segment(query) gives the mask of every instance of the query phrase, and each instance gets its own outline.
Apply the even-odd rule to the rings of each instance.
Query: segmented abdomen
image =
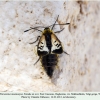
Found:
[[[46,72],[49,77],[52,77],[54,69],[54,68],[57,64],[58,60],[58,58],[56,54],[49,54],[47,55],[42,57],[41,61],[42,65],[44,68]]]

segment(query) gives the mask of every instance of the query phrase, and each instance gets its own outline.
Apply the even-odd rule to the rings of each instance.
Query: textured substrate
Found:
[[[11,1],[7,2],[0,2],[0,91],[16,91],[31,92],[35,91],[40,92],[45,91],[43,92],[50,91],[52,92],[57,91],[72,91],[100,91],[100,35],[100,2],[90,2],[86,1],[82,2],[66,2],[62,1],[58,2],[49,1],[29,2],[31,1],[22,2],[16,1],[12,2]],[[55,30],[59,30],[63,28],[66,28],[60,33],[56,33],[57,36],[61,41],[63,45],[64,51],[68,52],[71,55],[61,54],[59,57],[58,67],[55,69],[54,74],[52,79],[49,78],[42,67],[40,61],[35,65],[34,64],[38,58],[38,56],[36,53],[36,47],[37,43],[29,45],[31,44],[28,43],[35,41],[37,37],[37,36],[41,35],[41,32],[36,31],[32,30],[28,32],[25,33],[23,32],[31,27],[42,26],[47,26],[53,24],[59,14],[59,18],[57,22],[59,24],[68,22],[71,25],[65,25],[63,26],[59,25],[55,26]],[[40,29],[43,30],[43,28]]]

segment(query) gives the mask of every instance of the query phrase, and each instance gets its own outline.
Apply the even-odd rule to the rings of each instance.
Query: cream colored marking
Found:
[[[55,34],[52,34],[51,36],[52,42],[52,46],[51,51],[58,49],[61,47],[62,47],[60,40],[59,41]],[[60,46],[59,47],[55,46],[58,44],[59,45],[60,43]]]
[[[43,48],[42,49],[38,48],[38,50],[42,51],[46,51],[49,52],[48,48],[46,46],[45,36],[43,34],[40,39],[38,47],[39,45],[39,47],[43,46]],[[41,42],[42,42],[42,43],[41,44]]]

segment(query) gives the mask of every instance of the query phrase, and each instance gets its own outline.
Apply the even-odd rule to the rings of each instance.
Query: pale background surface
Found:
[[[19,1],[12,2],[8,1],[10,2],[0,2],[0,92],[6,91],[25,92],[40,92],[44,91],[44,92],[48,91],[52,92],[57,91],[69,92],[69,91],[73,92],[82,91],[100,91],[100,2],[90,2],[86,1],[82,2],[67,2],[61,1],[63,2],[46,1],[32,2],[28,1],[24,2],[17,2]],[[66,28],[63,32],[56,34],[59,39],[61,40],[65,51],[66,51],[71,55],[69,56],[65,54],[60,55],[59,60],[58,67],[59,65],[59,72],[57,68],[54,73],[55,73],[52,80],[48,78],[48,77],[45,72],[41,66],[41,64],[39,61],[34,67],[34,64],[38,58],[35,48],[37,43],[32,45],[28,44],[31,42],[35,41],[37,37],[37,36],[41,35],[41,33],[33,30],[25,33],[23,32],[30,27],[41,26],[47,26],[53,24],[56,19],[59,14],[59,19],[57,23],[61,24],[62,23],[68,22],[71,24],[67,26],[59,26],[59,25],[55,27],[55,30],[59,30],[63,28]]]

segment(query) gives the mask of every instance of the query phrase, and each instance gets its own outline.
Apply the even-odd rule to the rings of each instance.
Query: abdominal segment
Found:
[[[42,65],[44,68],[48,76],[51,78],[53,74],[54,69],[57,64],[58,60],[58,58],[56,54],[49,54],[47,55],[42,57],[41,61]]]

